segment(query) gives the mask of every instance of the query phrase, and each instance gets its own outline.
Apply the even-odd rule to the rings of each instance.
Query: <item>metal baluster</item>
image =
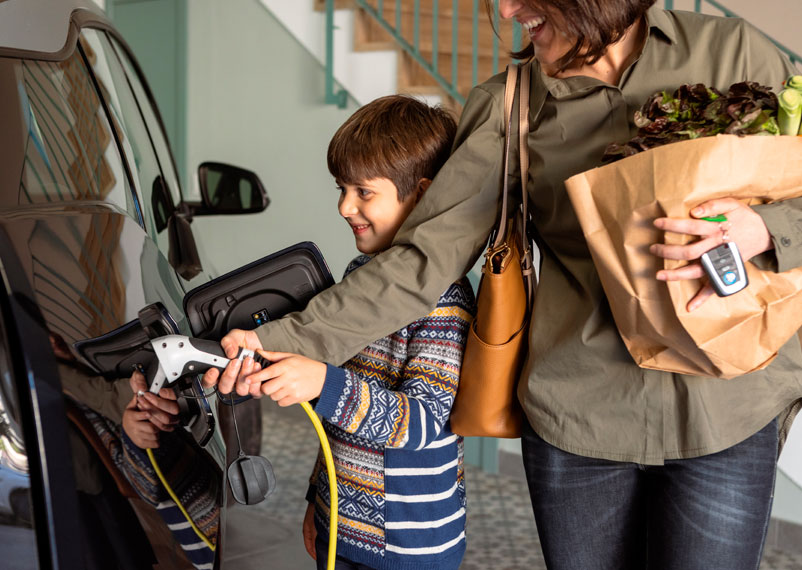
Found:
[[[494,2],[493,22],[494,33],[493,34],[493,61],[492,74],[494,75],[498,73],[499,69],[499,37],[500,33],[499,20],[499,7],[498,2]]]
[[[326,59],[325,82],[325,104],[335,104],[340,108],[345,108],[347,104],[347,92],[341,89],[335,93],[333,41],[334,31],[334,0],[326,0],[325,8],[326,12]]]
[[[413,42],[415,53],[420,53],[420,0],[414,0],[413,32]]]
[[[478,63],[479,59],[478,38],[478,27],[479,25],[478,18],[479,0],[473,0],[472,37],[472,85],[476,85],[478,81]]]
[[[432,28],[433,32],[432,41],[432,66],[434,71],[439,74],[438,60],[439,42],[439,0],[433,0],[432,9]]]
[[[458,0],[452,0],[452,52],[451,56],[452,60],[452,89],[457,92],[458,70],[458,57],[457,59],[458,47]]]

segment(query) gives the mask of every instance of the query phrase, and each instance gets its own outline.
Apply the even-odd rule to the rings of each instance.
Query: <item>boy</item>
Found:
[[[434,311],[400,330],[369,345],[340,368],[288,353],[261,352],[273,365],[246,378],[247,383],[264,382],[260,390],[283,406],[318,398],[315,411],[323,417],[335,460],[339,498],[337,569],[458,569],[465,550],[465,493],[462,458],[462,438],[450,433],[448,418],[457,388],[462,354],[474,306],[473,292],[464,278],[442,294]],[[403,96],[388,96],[360,108],[335,134],[328,149],[328,166],[339,187],[339,212],[352,229],[358,250],[364,254],[352,261],[345,273],[356,271],[387,247],[448,156],[457,125],[444,111]],[[315,468],[307,497],[310,502],[303,525],[306,548],[322,570],[326,566],[329,512],[329,485],[326,471],[320,458]],[[230,386],[239,366],[235,361],[224,374],[221,390]],[[251,358],[242,363],[241,377],[255,370]],[[203,377],[206,386],[217,382],[216,371]]]

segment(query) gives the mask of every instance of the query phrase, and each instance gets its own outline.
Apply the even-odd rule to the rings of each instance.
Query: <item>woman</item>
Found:
[[[723,89],[746,79],[777,88],[792,71],[790,64],[765,37],[742,21],[659,9],[652,0],[499,0],[501,16],[519,21],[530,34],[534,89],[547,91],[542,109],[531,109],[529,143],[531,160],[527,188],[540,241],[542,261],[527,359],[518,392],[528,420],[523,439],[523,454],[537,526],[549,569],[757,569],[768,523],[778,447],[777,416],[802,396],[798,374],[802,353],[798,339],[791,340],[767,369],[728,381],[641,369],[632,361],[619,336],[580,227],[562,182],[576,173],[598,166],[607,143],[628,140],[634,133],[633,114],[652,93],[696,82]],[[441,290],[473,266],[496,219],[501,164],[504,75],[474,88],[465,106],[453,154],[433,183],[449,190],[427,194],[398,233],[393,246],[363,270],[315,298],[306,310],[251,332],[234,331],[223,342],[232,355],[238,345],[304,353],[339,364],[374,339],[429,311]],[[745,257],[776,271],[802,265],[802,232],[795,224],[802,209],[802,200],[749,208],[729,199],[701,204],[695,218],[723,213],[729,218],[729,235]],[[657,274],[658,280],[701,278],[698,256],[725,240],[718,223],[661,219],[654,222],[660,229],[700,236],[691,246],[652,245],[652,252],[661,257],[696,260],[685,269]],[[237,371],[235,365],[221,377],[221,391],[231,390]],[[693,310],[711,294],[705,286],[688,306]],[[259,394],[259,386],[242,383],[236,389]],[[252,370],[246,361],[242,377]]]

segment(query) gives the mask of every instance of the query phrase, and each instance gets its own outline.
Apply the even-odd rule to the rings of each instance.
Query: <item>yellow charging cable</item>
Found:
[[[330,496],[330,517],[329,540],[327,570],[334,570],[336,558],[336,549],[338,522],[338,494],[336,480],[336,473],[329,443],[321,422],[308,402],[302,402],[301,405],[311,420],[318,435],[325,459],[329,482]],[[151,449],[145,450],[159,479],[196,534],[206,545],[210,550],[215,551],[215,546],[202,532],[194,522],[168,483],[157,463]]]
[[[215,551],[215,545],[205,536],[192,519],[182,504],[179,499],[166,480],[156,461],[151,449],[147,448],[146,452],[159,479],[169,494],[189,523],[196,534],[206,545],[210,550]]]
[[[325,460],[329,482],[330,496],[330,510],[329,537],[327,569],[334,570],[336,558],[336,550],[338,523],[338,495],[336,479],[336,473],[334,465],[333,458],[328,440],[321,422],[317,415],[308,402],[302,402],[301,405],[311,420],[319,437]]]

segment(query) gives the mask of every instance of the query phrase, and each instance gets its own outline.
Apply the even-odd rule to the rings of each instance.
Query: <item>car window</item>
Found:
[[[126,72],[131,87],[136,97],[141,112],[144,118],[155,149],[158,157],[162,172],[173,200],[177,203],[181,201],[180,185],[178,179],[169,145],[160,120],[158,111],[155,109],[147,90],[133,63],[124,47],[114,38],[114,37],[108,36]]]
[[[170,183],[164,176],[135,96],[106,34],[98,30],[86,29],[81,34],[81,44],[106,99],[125,154],[133,173],[134,183],[142,200],[142,208],[146,229],[162,251],[169,252],[169,243],[166,229],[169,216],[175,207],[169,188]]]
[[[78,50],[62,62],[18,60],[5,69],[13,74],[16,85],[15,109],[6,109],[17,119],[4,125],[4,138],[14,137],[13,146],[25,150],[20,162],[19,193],[3,193],[1,206],[15,206],[37,203],[94,200],[110,203],[139,220],[137,208],[113,134],[92,80]]]
[[[8,347],[2,322],[0,317],[0,549],[3,553],[3,557],[13,561],[13,567],[22,570],[38,568],[35,532],[32,525],[31,490],[27,455],[22,434],[20,410],[10,365]]]

